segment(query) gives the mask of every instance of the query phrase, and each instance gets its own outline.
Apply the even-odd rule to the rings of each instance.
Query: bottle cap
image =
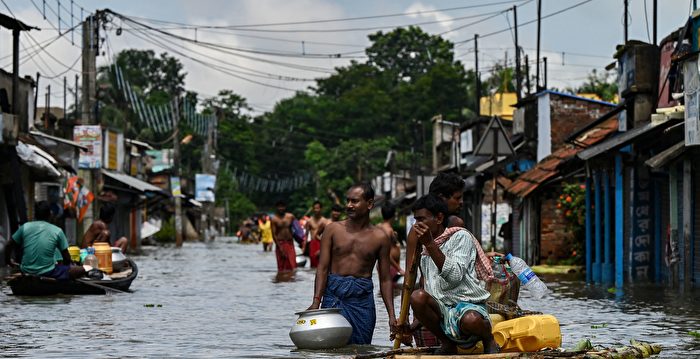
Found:
[[[510,261],[513,257],[511,253],[508,253],[505,257],[506,260]]]

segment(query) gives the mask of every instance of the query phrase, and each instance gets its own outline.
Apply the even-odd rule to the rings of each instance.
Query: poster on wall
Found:
[[[102,162],[102,128],[98,125],[79,125],[81,126],[74,126],[73,141],[88,148],[86,152],[80,151],[78,167],[82,169],[97,169],[101,168]]]
[[[170,177],[171,189],[172,196],[181,196],[181,190],[180,177],[175,176],[171,176],[173,177]]]
[[[491,228],[491,203],[486,204],[482,204],[481,219],[481,241],[483,249],[489,249],[491,245]],[[496,226],[495,231],[498,233],[502,225],[507,222],[511,209],[510,205],[506,203],[498,203],[496,213]],[[503,237],[496,235],[496,246],[499,250],[503,250]]]
[[[202,202],[215,202],[215,197],[214,190],[215,188],[216,178],[214,175],[206,174],[196,174],[195,179],[195,200]]]
[[[650,173],[646,167],[635,168],[634,187],[632,209],[632,237],[630,243],[630,274],[634,280],[647,280],[650,278],[651,266],[653,222],[652,217],[653,212],[652,193],[650,178]]]

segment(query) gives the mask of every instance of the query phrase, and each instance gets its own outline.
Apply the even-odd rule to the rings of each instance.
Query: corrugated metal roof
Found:
[[[134,177],[124,174],[103,169],[102,172],[106,176],[111,178],[128,186],[141,192],[155,192],[164,193],[162,189],[151,184]]]
[[[530,170],[519,176],[507,190],[507,191],[520,197],[526,197],[546,181],[554,177],[559,173],[558,168],[562,164],[575,156],[585,149],[581,147],[567,144],[543,159]],[[588,146],[592,145],[605,139],[610,134],[617,130],[617,118],[611,118],[606,121],[580,135],[576,140],[576,143]]]

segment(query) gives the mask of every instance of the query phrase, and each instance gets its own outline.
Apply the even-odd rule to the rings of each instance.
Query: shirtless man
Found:
[[[278,272],[286,272],[293,271],[296,267],[296,255],[294,247],[294,242],[290,226],[295,219],[294,215],[286,211],[287,207],[285,201],[279,200],[276,204],[276,214],[271,220],[272,237],[275,244],[275,249],[277,262]]]
[[[329,220],[322,216],[322,204],[318,201],[313,202],[313,216],[306,221],[305,227],[306,233],[309,233],[310,240],[308,244],[309,248],[310,268],[317,268],[320,252],[321,241],[320,243],[319,231],[320,227],[325,225]]]
[[[391,240],[384,230],[370,224],[369,213],[374,201],[374,189],[367,183],[353,185],[347,193],[346,211],[348,220],[330,223],[325,229],[321,243],[321,253],[316,275],[313,301],[308,310],[323,308],[340,308],[343,316],[351,323],[353,330],[349,344],[371,344],[376,318],[373,291],[372,273],[374,266],[378,261],[380,291],[388,314],[391,331],[394,334],[396,321],[393,302],[392,283],[389,271],[390,264],[389,255]]]
[[[82,241],[81,248],[86,248],[92,246],[94,242],[105,242],[110,243],[110,238],[111,234],[109,230],[109,225],[112,221],[115,211],[114,205],[106,204],[100,208],[99,219],[93,222],[83,236]],[[121,237],[114,242],[111,246],[121,248],[122,253],[126,253],[128,242],[127,237]]]

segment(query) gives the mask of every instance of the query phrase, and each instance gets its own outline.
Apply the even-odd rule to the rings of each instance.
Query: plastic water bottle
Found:
[[[502,258],[498,256],[494,256],[493,258],[494,260],[492,264],[493,273],[495,278],[501,280],[505,279],[507,275],[506,274],[504,266],[500,263]]]
[[[87,250],[87,255],[83,261],[83,265],[88,265],[95,269],[99,268],[98,267],[98,259],[95,255],[95,251],[94,247],[88,247]]]
[[[548,289],[545,284],[541,281],[527,264],[521,259],[509,253],[505,258],[505,259],[509,261],[511,269],[519,278],[523,287],[528,289],[534,298],[539,299],[543,297],[548,293]]]

